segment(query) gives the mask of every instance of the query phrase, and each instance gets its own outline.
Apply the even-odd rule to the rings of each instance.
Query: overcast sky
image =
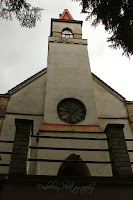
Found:
[[[88,39],[88,51],[90,62],[91,67],[91,71],[110,86],[118,92],[128,100],[133,100],[133,85],[132,81],[133,71],[133,57],[130,59],[122,55],[122,50],[113,50],[108,47],[109,43],[106,42],[106,39],[109,35],[105,31],[102,25],[99,26],[95,29],[91,26],[89,21],[85,21],[86,15],[84,14],[80,14],[81,10],[79,3],[75,3],[70,0],[30,0],[26,1],[33,4],[32,5],[40,7],[45,9],[42,13],[42,17],[41,22],[37,22],[37,27],[32,29],[22,28],[20,27],[19,22],[15,19],[12,21],[7,21],[0,19],[0,94],[6,93],[12,88],[26,79],[33,75],[47,66],[48,37],[50,33],[50,22],[51,18],[59,18],[59,14],[61,14],[65,8],[69,10],[74,20],[83,20],[83,39]]]

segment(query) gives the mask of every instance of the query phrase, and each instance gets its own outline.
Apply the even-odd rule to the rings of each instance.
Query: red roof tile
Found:
[[[60,19],[73,20],[74,20],[70,13],[68,9],[65,9],[62,14],[61,13]]]

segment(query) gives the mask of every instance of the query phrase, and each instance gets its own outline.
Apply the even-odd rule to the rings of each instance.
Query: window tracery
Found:
[[[64,29],[62,32],[62,37],[65,38],[73,38],[73,34],[71,30],[69,29]]]

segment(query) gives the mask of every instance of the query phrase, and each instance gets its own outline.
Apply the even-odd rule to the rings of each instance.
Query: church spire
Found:
[[[68,9],[65,9],[61,15],[60,14],[60,19],[73,20],[74,20],[70,13]]]

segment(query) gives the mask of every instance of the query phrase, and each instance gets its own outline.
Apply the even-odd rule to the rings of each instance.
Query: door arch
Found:
[[[80,155],[72,154],[66,158],[65,161],[66,161],[65,163],[64,161],[61,165],[58,171],[57,176],[91,176],[90,172],[86,164],[85,163],[71,162],[67,162],[68,161],[82,161],[82,158],[81,160]]]

